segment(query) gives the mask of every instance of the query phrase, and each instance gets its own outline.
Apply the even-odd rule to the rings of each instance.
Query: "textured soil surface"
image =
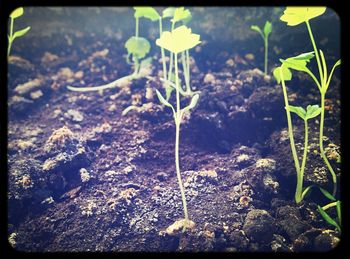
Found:
[[[184,216],[175,170],[174,155],[175,127],[170,109],[159,104],[155,89],[163,91],[157,75],[161,68],[159,52],[152,52],[151,79],[141,78],[113,89],[84,93],[68,91],[66,85],[85,86],[104,84],[131,73],[133,69],[125,61],[125,51],[123,44],[127,36],[121,33],[118,39],[106,36],[102,41],[97,35],[63,31],[40,37],[32,37],[27,42],[18,44],[9,60],[8,161],[8,234],[10,244],[18,250],[29,251],[294,251],[321,251],[333,249],[340,240],[340,232],[323,220],[317,209],[317,204],[324,205],[327,201],[316,188],[299,205],[294,202],[296,175],[290,148],[281,86],[271,76],[265,76],[258,68],[262,67],[261,51],[243,54],[231,49],[217,48],[213,42],[206,42],[191,52],[191,82],[194,89],[201,91],[200,99],[195,109],[187,115],[181,127],[180,146],[180,164],[190,216],[195,225],[184,233],[167,228]],[[324,145],[327,149],[327,155],[340,180],[340,165],[337,161],[340,155],[340,76],[336,72],[327,94]],[[319,154],[318,143],[319,120],[310,120],[309,153],[304,186],[315,184],[328,190],[332,188],[331,177]],[[319,103],[319,92],[309,78],[301,74],[287,84],[291,104],[303,106]],[[304,140],[303,122],[293,115],[296,144],[301,157]],[[123,116],[121,112],[131,104],[137,107]],[[324,47],[332,63],[336,57]],[[254,37],[246,40],[253,46]],[[283,53],[284,58],[296,53]],[[189,99],[183,99],[183,106],[188,103]],[[210,38],[204,32],[202,38]],[[335,218],[335,210],[329,214]]]

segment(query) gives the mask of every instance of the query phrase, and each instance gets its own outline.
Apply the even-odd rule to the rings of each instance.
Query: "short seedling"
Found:
[[[161,47],[171,52],[174,58],[175,76],[176,108],[165,99],[157,89],[156,92],[160,102],[164,105],[168,107],[172,110],[175,123],[176,132],[175,143],[175,158],[176,172],[181,194],[184,212],[185,219],[185,223],[183,231],[185,231],[187,223],[191,222],[190,221],[187,209],[187,204],[183,185],[180,171],[179,156],[179,148],[180,126],[182,121],[183,115],[191,109],[195,107],[197,103],[199,98],[199,94],[195,94],[191,99],[189,105],[181,109],[180,96],[182,93],[180,90],[178,64],[178,55],[194,47],[200,43],[200,35],[191,33],[191,29],[183,25],[178,27],[170,32],[167,31],[163,32],[160,38],[156,40],[156,44]]]
[[[268,37],[272,30],[272,24],[268,21],[266,21],[263,31],[256,25],[252,25],[251,28],[253,30],[259,33],[263,39],[264,41],[265,54],[264,61],[264,71],[265,75],[267,75],[268,65]]]
[[[314,56],[312,52],[309,53],[305,53],[298,56],[289,58],[285,60],[280,59],[282,65],[274,70],[273,73],[278,83],[281,83],[283,91],[286,112],[288,125],[288,129],[291,149],[296,170],[297,174],[297,185],[295,195],[295,199],[296,203],[300,203],[308,192],[310,190],[311,186],[308,187],[303,190],[303,178],[306,164],[308,147],[308,120],[316,117],[320,114],[321,110],[318,105],[308,105],[306,111],[301,107],[297,107],[289,105],[287,90],[284,82],[292,79],[292,74],[289,68],[297,68],[302,71],[309,70],[306,66],[309,61]],[[301,167],[300,165],[298,157],[294,140],[294,136],[292,122],[290,112],[294,113],[304,120],[304,149],[302,161]]]
[[[29,26],[24,29],[17,31],[13,33],[14,21],[17,18],[23,15],[24,11],[25,10],[21,7],[20,7],[16,9],[10,14],[10,20],[11,18],[10,25],[10,33],[8,36],[8,43],[7,56],[11,55],[10,54],[11,49],[13,41],[17,38],[23,36],[29,31],[31,27]]]
[[[339,231],[341,231],[341,201],[337,200],[336,199],[336,198],[327,191],[322,188],[319,188],[320,190],[326,198],[328,198],[331,202],[321,207],[322,206],[317,206],[320,213],[324,220],[331,225],[333,225]],[[337,219],[334,219],[325,211],[332,207],[336,207],[337,217]]]
[[[332,69],[328,75],[328,71],[327,66],[323,52],[317,48],[313,35],[309,21],[311,19],[317,17],[321,15],[326,11],[326,7],[287,7],[280,19],[285,22],[290,26],[295,26],[305,22],[307,27],[316,58],[317,63],[319,72],[319,79],[309,70],[301,70],[297,67],[290,67],[293,69],[306,72],[313,80],[317,86],[320,92],[321,96],[321,113],[319,133],[319,142],[320,154],[328,168],[332,176],[333,184],[333,195],[337,194],[336,193],[337,183],[337,177],[333,169],[326,156],[323,144],[324,119],[325,117],[325,96],[331,80],[335,68],[341,64],[341,60],[339,60],[334,64]]]

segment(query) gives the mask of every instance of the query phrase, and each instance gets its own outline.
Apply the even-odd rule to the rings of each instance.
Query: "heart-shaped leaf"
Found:
[[[309,21],[311,19],[321,15],[326,11],[326,7],[287,7],[283,15],[279,19],[283,21],[288,23],[286,24],[290,26],[295,26],[303,22]]]
[[[12,38],[14,39],[18,37],[20,37],[26,34],[31,28],[29,25],[28,27],[27,27],[24,29],[17,31],[14,33]]]
[[[272,26],[271,22],[267,21],[266,22],[264,26],[264,32],[265,38],[269,38],[268,37],[272,30]]]
[[[306,120],[311,119],[318,116],[321,112],[322,109],[317,105],[308,105],[307,107],[306,114],[306,118],[305,118]]]
[[[305,120],[306,114],[306,112],[304,108],[295,106],[289,105],[289,110],[294,113],[298,115],[298,116],[304,120]]]
[[[14,19],[19,17],[23,15],[24,11],[25,10],[21,7],[20,7],[16,9],[10,14],[10,16],[13,20]]]
[[[137,18],[143,17],[152,20],[150,21],[155,21],[159,20],[160,16],[156,10],[152,7],[134,7],[135,10],[134,17]]]
[[[181,25],[183,26],[178,27],[171,32],[167,31],[163,32],[160,38],[156,40],[156,44],[161,47],[166,49],[171,52],[175,54],[177,54],[188,49],[190,49],[194,47],[200,43],[200,35],[191,33],[191,29],[185,26],[185,25]]]
[[[127,49],[128,53],[128,54],[132,54],[135,57],[139,59],[141,59],[145,57],[146,55],[150,50],[150,44],[148,40],[142,37],[137,37],[133,36],[129,38],[125,44],[125,48]]]
[[[291,71],[287,67],[282,64],[281,66],[274,69],[273,74],[278,83],[282,82],[281,81],[281,78],[280,73],[282,73],[283,79],[284,81],[288,81],[292,79],[292,75]]]

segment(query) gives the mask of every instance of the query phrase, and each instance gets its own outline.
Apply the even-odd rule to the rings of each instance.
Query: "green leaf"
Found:
[[[307,52],[309,53],[304,53],[294,57],[287,58],[286,60],[280,59],[280,60],[283,64],[289,68],[299,71],[303,71],[306,72],[310,70],[306,67],[306,66],[310,59],[314,57],[314,56],[313,52]]]
[[[190,103],[187,107],[189,108],[187,109],[193,109],[196,105],[199,99],[199,94],[195,94],[192,98]]]
[[[335,197],[326,190],[320,187],[319,188],[321,192],[322,192],[325,197],[332,201],[336,201]]]
[[[160,102],[161,103],[166,106],[172,108],[174,107],[167,101],[166,101],[159,91],[156,89],[156,93],[158,98]]]
[[[306,187],[302,193],[302,199],[301,197],[302,201],[307,193],[308,194],[313,186],[314,185],[309,185],[311,186]]]
[[[326,11],[326,7],[287,7],[284,12],[284,14],[279,19],[283,21],[288,23],[286,25],[293,26],[300,24],[300,23],[309,21],[311,19],[321,15]]]
[[[178,9],[177,7],[174,13],[173,19],[171,21],[174,23],[181,21],[188,21],[188,19],[191,19],[191,14],[189,10],[184,8],[185,7],[179,7]]]
[[[26,28],[15,32],[13,35],[12,39],[14,39],[18,37],[20,37],[26,34],[31,28],[29,25],[27,28],[26,26]]]
[[[295,106],[289,105],[289,110],[294,113],[298,115],[298,116],[304,120],[305,120],[306,114],[306,113],[305,109],[301,107],[297,107]]]
[[[173,17],[176,9],[175,7],[169,7],[165,9],[164,9],[162,13],[162,17],[165,18]]]
[[[169,98],[170,100],[171,94],[173,91],[174,90],[175,90],[173,87],[168,84],[165,83],[165,89],[166,99],[168,102]]]
[[[135,10],[134,17],[137,18],[143,17],[152,20],[150,21],[155,21],[159,20],[160,16],[156,10],[152,7],[134,7]]]
[[[329,216],[318,204],[317,206],[319,211],[324,220],[330,224],[334,226],[340,231],[340,227],[338,223]]]
[[[306,117],[305,119],[307,120],[315,117],[319,115],[320,114],[322,109],[317,105],[309,105],[308,104],[306,113]]]
[[[340,226],[342,221],[341,210],[341,201],[337,201],[337,205],[336,206],[338,218],[340,224]]]
[[[280,72],[282,72],[283,79],[284,81],[288,81],[292,79],[292,74],[290,70],[286,66],[282,65],[281,66],[274,69],[273,74],[278,83],[282,82],[281,81]]]
[[[252,25],[250,28],[254,31],[258,32],[264,39],[264,35],[260,28],[256,25]]]
[[[14,19],[19,17],[23,15],[24,11],[25,10],[21,7],[20,7],[16,9],[10,14],[10,18]]]
[[[161,47],[175,54],[177,54],[188,49],[190,49],[194,47],[200,43],[200,35],[191,33],[191,29],[187,27],[184,25],[178,27],[171,32],[167,31],[163,32],[160,38],[156,40],[156,44]]]
[[[145,57],[146,55],[150,50],[150,44],[148,40],[142,37],[137,37],[133,36],[129,38],[125,44],[125,48],[127,49],[128,53],[128,54],[132,54],[135,57],[139,59],[141,59]]]
[[[266,22],[264,26],[264,32],[265,38],[269,38],[268,37],[272,30],[272,26],[271,22],[267,21]]]

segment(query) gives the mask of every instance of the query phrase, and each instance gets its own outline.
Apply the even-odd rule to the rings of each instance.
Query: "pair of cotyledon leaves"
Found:
[[[264,27],[262,31],[258,26],[254,25],[251,26],[251,29],[257,32],[261,35],[264,40],[267,39],[272,30],[272,26],[271,22],[267,21],[266,20]]]

